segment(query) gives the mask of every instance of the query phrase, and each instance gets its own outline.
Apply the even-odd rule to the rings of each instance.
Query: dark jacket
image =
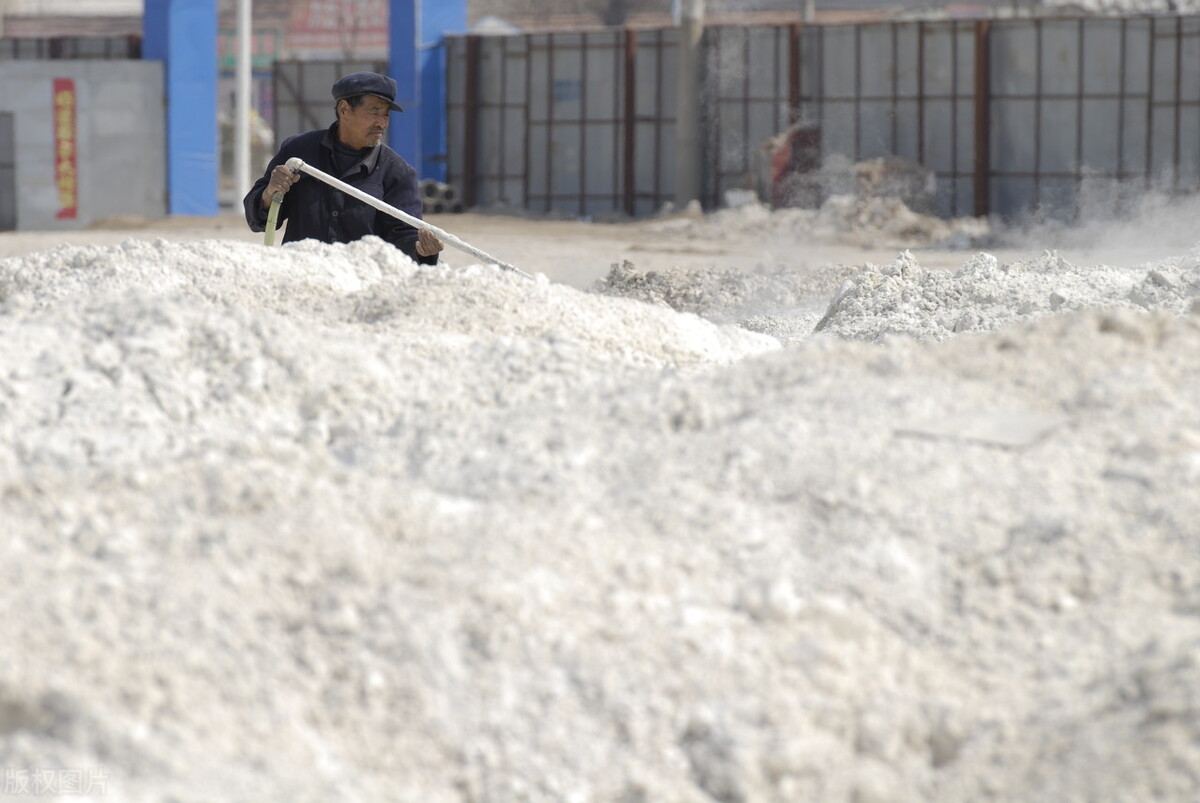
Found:
[[[421,218],[422,207],[414,168],[387,145],[381,144],[342,175],[337,175],[334,165],[333,144],[337,135],[335,122],[329,129],[312,131],[285,139],[263,176],[257,180],[244,199],[245,217],[252,231],[265,232],[268,210],[262,206],[262,196],[274,168],[297,156],[310,165],[417,218]],[[304,176],[284,196],[276,223],[288,222],[283,242],[313,239],[329,243],[346,243],[373,234],[391,243],[419,263],[437,264],[438,256],[424,257],[416,253],[417,229],[311,176]]]

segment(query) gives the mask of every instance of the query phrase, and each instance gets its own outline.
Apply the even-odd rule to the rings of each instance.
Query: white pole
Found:
[[[421,219],[411,215],[340,180],[308,164],[298,157],[287,159],[286,165],[290,170],[307,174],[381,211],[418,228],[423,228],[430,231],[445,243],[485,261],[530,279],[535,277],[510,264],[495,258],[455,236]]]
[[[237,0],[237,21],[238,53],[236,63],[236,81],[233,150],[234,161],[233,192],[235,203],[250,187],[250,131],[251,73],[252,0]]]

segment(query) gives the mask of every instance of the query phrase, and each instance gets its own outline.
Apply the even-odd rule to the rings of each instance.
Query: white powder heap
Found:
[[[784,801],[1041,800],[1187,800],[1200,780],[1200,559],[1195,544],[1200,508],[1200,316],[1081,310],[970,339],[865,343],[821,337],[780,349],[772,339],[637,301],[588,294],[487,269],[418,268],[379,240],[347,246],[138,243],[58,250],[0,263],[0,601],[0,767],[104,769],[106,801]]]
[[[990,236],[987,220],[974,218],[945,219],[912,211],[902,200],[883,197],[864,197],[842,194],[829,197],[818,209],[790,208],[773,209],[765,204],[752,203],[732,208],[725,208],[708,215],[681,216],[643,224],[643,230],[649,233],[680,234],[704,240],[724,240],[732,235],[791,236],[808,243],[834,242],[848,245],[908,247],[967,247]]]
[[[923,269],[911,253],[906,252],[892,263],[880,268],[870,266],[838,291],[816,329],[847,337],[873,340],[894,334],[926,339],[944,339],[956,333],[988,331],[1013,325],[1020,320],[1079,309],[1129,307],[1187,312],[1200,290],[1200,257],[1170,260],[1148,268],[1078,267],[1049,252],[1040,258],[1001,265],[991,254],[979,253],[954,273]]]

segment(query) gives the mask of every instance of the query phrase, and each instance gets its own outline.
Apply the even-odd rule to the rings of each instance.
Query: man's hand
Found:
[[[284,165],[279,165],[272,171],[269,182],[262,195],[262,206],[267,209],[277,193],[281,199],[293,184],[301,178],[301,174],[291,170]]]
[[[418,238],[415,249],[417,254],[423,257],[430,257],[440,252],[444,249],[444,245],[440,239],[427,229],[423,228],[418,228]]]

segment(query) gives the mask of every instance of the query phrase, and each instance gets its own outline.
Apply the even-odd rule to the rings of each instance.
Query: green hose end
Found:
[[[282,202],[282,196],[277,192],[271,203],[267,219],[264,241],[266,246],[273,246],[274,244],[279,210]]]

